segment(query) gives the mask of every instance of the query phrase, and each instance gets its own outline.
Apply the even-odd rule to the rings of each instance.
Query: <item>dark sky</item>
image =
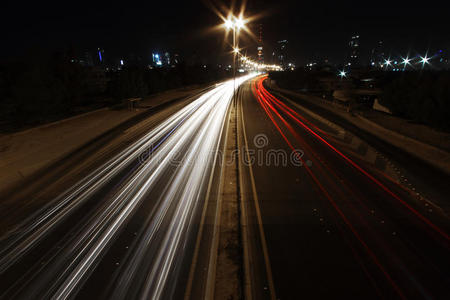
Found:
[[[118,1],[62,1],[56,2],[36,1],[29,3],[17,1],[3,4],[2,10],[1,27],[3,32],[0,53],[3,58],[17,56],[37,48],[48,50],[64,49],[70,46],[80,50],[103,47],[106,53],[115,56],[125,56],[131,53],[150,57],[153,49],[161,49],[178,52],[187,57],[194,53],[213,62],[226,56],[226,48],[223,31],[209,30],[222,21],[211,9],[211,5],[217,7],[231,1]],[[315,56],[326,56],[335,61],[341,60],[346,54],[349,36],[357,33],[361,36],[362,54],[367,53],[378,40],[383,40],[393,55],[409,52],[413,54],[440,48],[448,49],[450,45],[450,17],[449,8],[445,1],[425,1],[421,3],[415,3],[411,1],[272,1],[247,0],[245,14],[251,16],[261,15],[249,25],[254,32],[254,25],[262,22],[264,29],[263,35],[267,58],[276,40],[289,39],[290,57],[299,64],[307,62]],[[241,45],[248,47],[250,54],[256,46],[249,37],[243,36]],[[239,8],[242,2],[236,1],[235,6]]]

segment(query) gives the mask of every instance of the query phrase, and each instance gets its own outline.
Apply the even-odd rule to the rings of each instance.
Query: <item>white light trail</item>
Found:
[[[1,253],[0,272],[4,271],[22,256],[63,219],[85,202],[128,166],[135,163],[140,154],[163,141],[144,163],[125,179],[118,190],[94,213],[90,216],[84,226],[61,253],[52,258],[55,274],[37,282],[38,288],[43,290],[48,298],[68,298],[77,293],[115,239],[149,194],[157,186],[165,185],[143,225],[142,235],[131,251],[125,270],[117,279],[114,295],[124,298],[134,283],[133,276],[140,272],[147,275],[144,284],[140,289],[142,298],[158,299],[163,295],[171,273],[178,260],[183,257],[183,247],[187,242],[189,229],[192,225],[194,215],[203,200],[203,190],[217,149],[226,115],[233,96],[233,81],[231,80],[217,86],[174,114],[132,145],[100,167],[83,180],[22,224],[22,233],[16,235]],[[155,249],[154,259],[146,270],[144,260],[151,244]],[[254,75],[249,75],[236,79],[237,86]],[[173,159],[181,155],[182,163],[175,166]]]

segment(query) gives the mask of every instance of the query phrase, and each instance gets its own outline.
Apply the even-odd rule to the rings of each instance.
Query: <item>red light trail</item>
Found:
[[[252,86],[252,90],[255,97],[290,149],[296,151],[294,146],[275,119],[275,116],[279,118],[297,140],[317,159],[317,155],[286,120],[281,113],[288,117],[307,131],[311,135],[334,152],[347,163],[359,172],[363,174],[365,178],[390,196],[396,200],[432,229],[439,234],[447,241],[449,240],[448,234],[442,230],[402,199],[395,193],[377,179],[332,145],[316,132],[316,131],[328,137],[326,133],[310,122],[284,103],[271,94],[264,88],[263,82],[268,76],[261,76],[253,81]],[[299,157],[308,174],[342,219],[376,265],[399,296],[404,299],[406,298],[402,291],[380,262],[376,255],[370,248],[327,190],[312,171],[309,166],[305,164],[303,158]],[[344,187],[367,209],[367,207],[343,181]],[[324,164],[330,174],[339,177],[331,168]],[[321,165],[318,163],[318,170],[326,174],[322,169]],[[359,219],[367,226],[366,222],[361,218]],[[383,245],[385,249],[390,247]],[[355,209],[351,203],[349,204]]]

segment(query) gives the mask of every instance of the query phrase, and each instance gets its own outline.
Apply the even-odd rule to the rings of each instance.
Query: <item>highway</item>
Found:
[[[413,191],[391,179],[361,157],[360,150],[367,151],[367,146],[354,148],[351,141],[326,120],[314,118],[290,100],[272,94],[264,85],[265,76],[261,76],[240,88],[239,103],[241,114],[240,128],[243,151],[253,154],[252,162],[241,170],[243,195],[247,202],[250,227],[248,235],[256,252],[254,256],[262,270],[254,267],[249,274],[262,274],[260,281],[252,278],[255,287],[252,292],[256,298],[281,299],[448,299],[449,273],[450,265],[448,212],[425,200],[418,200]],[[448,198],[448,188],[442,192]]]
[[[148,299],[177,298],[183,293],[184,285],[177,283],[185,281],[189,271],[192,252],[205,198],[206,188],[210,179],[224,124],[232,98],[235,83],[231,80],[212,87],[195,97],[162,112],[158,122],[137,124],[145,129],[141,135],[127,136],[115,144],[115,153],[106,151],[101,158],[106,161],[99,163],[96,159],[84,173],[72,174],[72,178],[79,178],[78,182],[58,182],[57,187],[49,188],[44,185],[59,180],[60,173],[34,183],[37,187],[27,192],[18,191],[19,196],[12,196],[4,207],[0,259],[1,298],[49,298],[56,299],[74,298],[144,298]],[[236,86],[247,80],[248,76],[236,80]],[[71,164],[72,169],[77,169],[77,165]],[[61,192],[62,186],[68,186]]]
[[[220,249],[220,224],[216,223],[222,205],[217,199],[224,199],[223,208],[232,200],[239,204],[239,232],[231,232],[240,245],[231,260],[243,265],[238,269],[241,287],[236,294],[249,299],[447,299],[450,282],[450,225],[447,208],[442,206],[450,191],[443,183],[430,195],[439,195],[439,199],[417,197],[417,191],[393,178],[380,167],[389,165],[389,155],[381,156],[375,149],[377,142],[357,138],[358,130],[336,126],[330,116],[313,114],[294,101],[270,91],[265,85],[266,75],[248,75],[214,85],[197,94],[150,111],[131,123],[115,129],[84,146],[7,196],[3,195],[0,218],[0,299],[56,298],[99,299],[201,299],[214,292],[216,262]],[[416,180],[428,175],[416,165]],[[219,164],[227,157],[232,157],[232,164]],[[237,97],[233,99],[234,85],[238,86]],[[226,181],[226,197],[220,194]],[[233,173],[237,179],[221,177]]]

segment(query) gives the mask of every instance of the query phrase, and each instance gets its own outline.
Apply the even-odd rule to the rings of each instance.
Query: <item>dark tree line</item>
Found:
[[[80,66],[75,64],[71,64],[65,60],[59,57],[46,58],[33,61],[12,63],[0,67],[0,101],[1,117],[2,123],[12,122],[19,125],[41,122],[52,116],[56,118],[69,114],[72,107],[83,105],[85,100],[83,97],[87,89],[86,75],[87,71]]]
[[[107,105],[116,105],[122,102],[124,98],[137,97],[144,97],[157,92],[194,84],[200,84],[222,79],[230,76],[228,71],[201,66],[187,66],[182,64],[172,68],[160,68],[150,69],[146,67],[131,66],[115,72],[105,72],[103,68],[97,67],[86,67],[74,62],[67,56],[61,54],[52,56],[40,55],[34,55],[30,58],[17,62],[11,62],[0,65],[0,125],[3,130],[13,130],[25,126],[57,120],[83,111],[87,111]]]
[[[276,81],[277,85],[282,88],[288,89],[299,90],[304,90],[311,91],[320,90],[325,88],[318,79],[319,77],[328,75],[327,72],[308,71],[299,68],[293,71],[273,72],[269,74],[270,78]]]
[[[118,100],[125,98],[136,97],[144,97],[158,92],[190,85],[207,83],[223,79],[228,77],[232,74],[222,69],[199,66],[187,66],[183,63],[172,68],[159,68],[149,69],[144,67],[132,66],[125,69],[119,72],[110,73],[111,79],[108,86],[107,94]]]
[[[363,74],[359,74],[359,77],[364,78],[370,77],[375,78],[374,87],[381,89],[380,103],[388,108],[396,115],[413,121],[422,123],[443,130],[450,130],[450,71],[416,71],[412,72],[368,72]],[[321,92],[326,95],[335,88],[346,89],[350,91],[353,89],[364,88],[359,79],[351,77],[346,79],[349,84],[340,86],[340,79],[337,74],[321,71],[307,71],[299,68],[299,70],[283,72],[271,72],[269,76],[276,81],[277,85],[283,88],[297,90],[305,90],[309,92]],[[336,84],[332,84],[329,79],[334,78]]]
[[[383,93],[381,98],[380,103],[388,107],[394,114],[444,130],[450,130],[450,71],[425,71],[423,72],[409,72],[397,74],[391,74],[383,79],[381,85]]]

